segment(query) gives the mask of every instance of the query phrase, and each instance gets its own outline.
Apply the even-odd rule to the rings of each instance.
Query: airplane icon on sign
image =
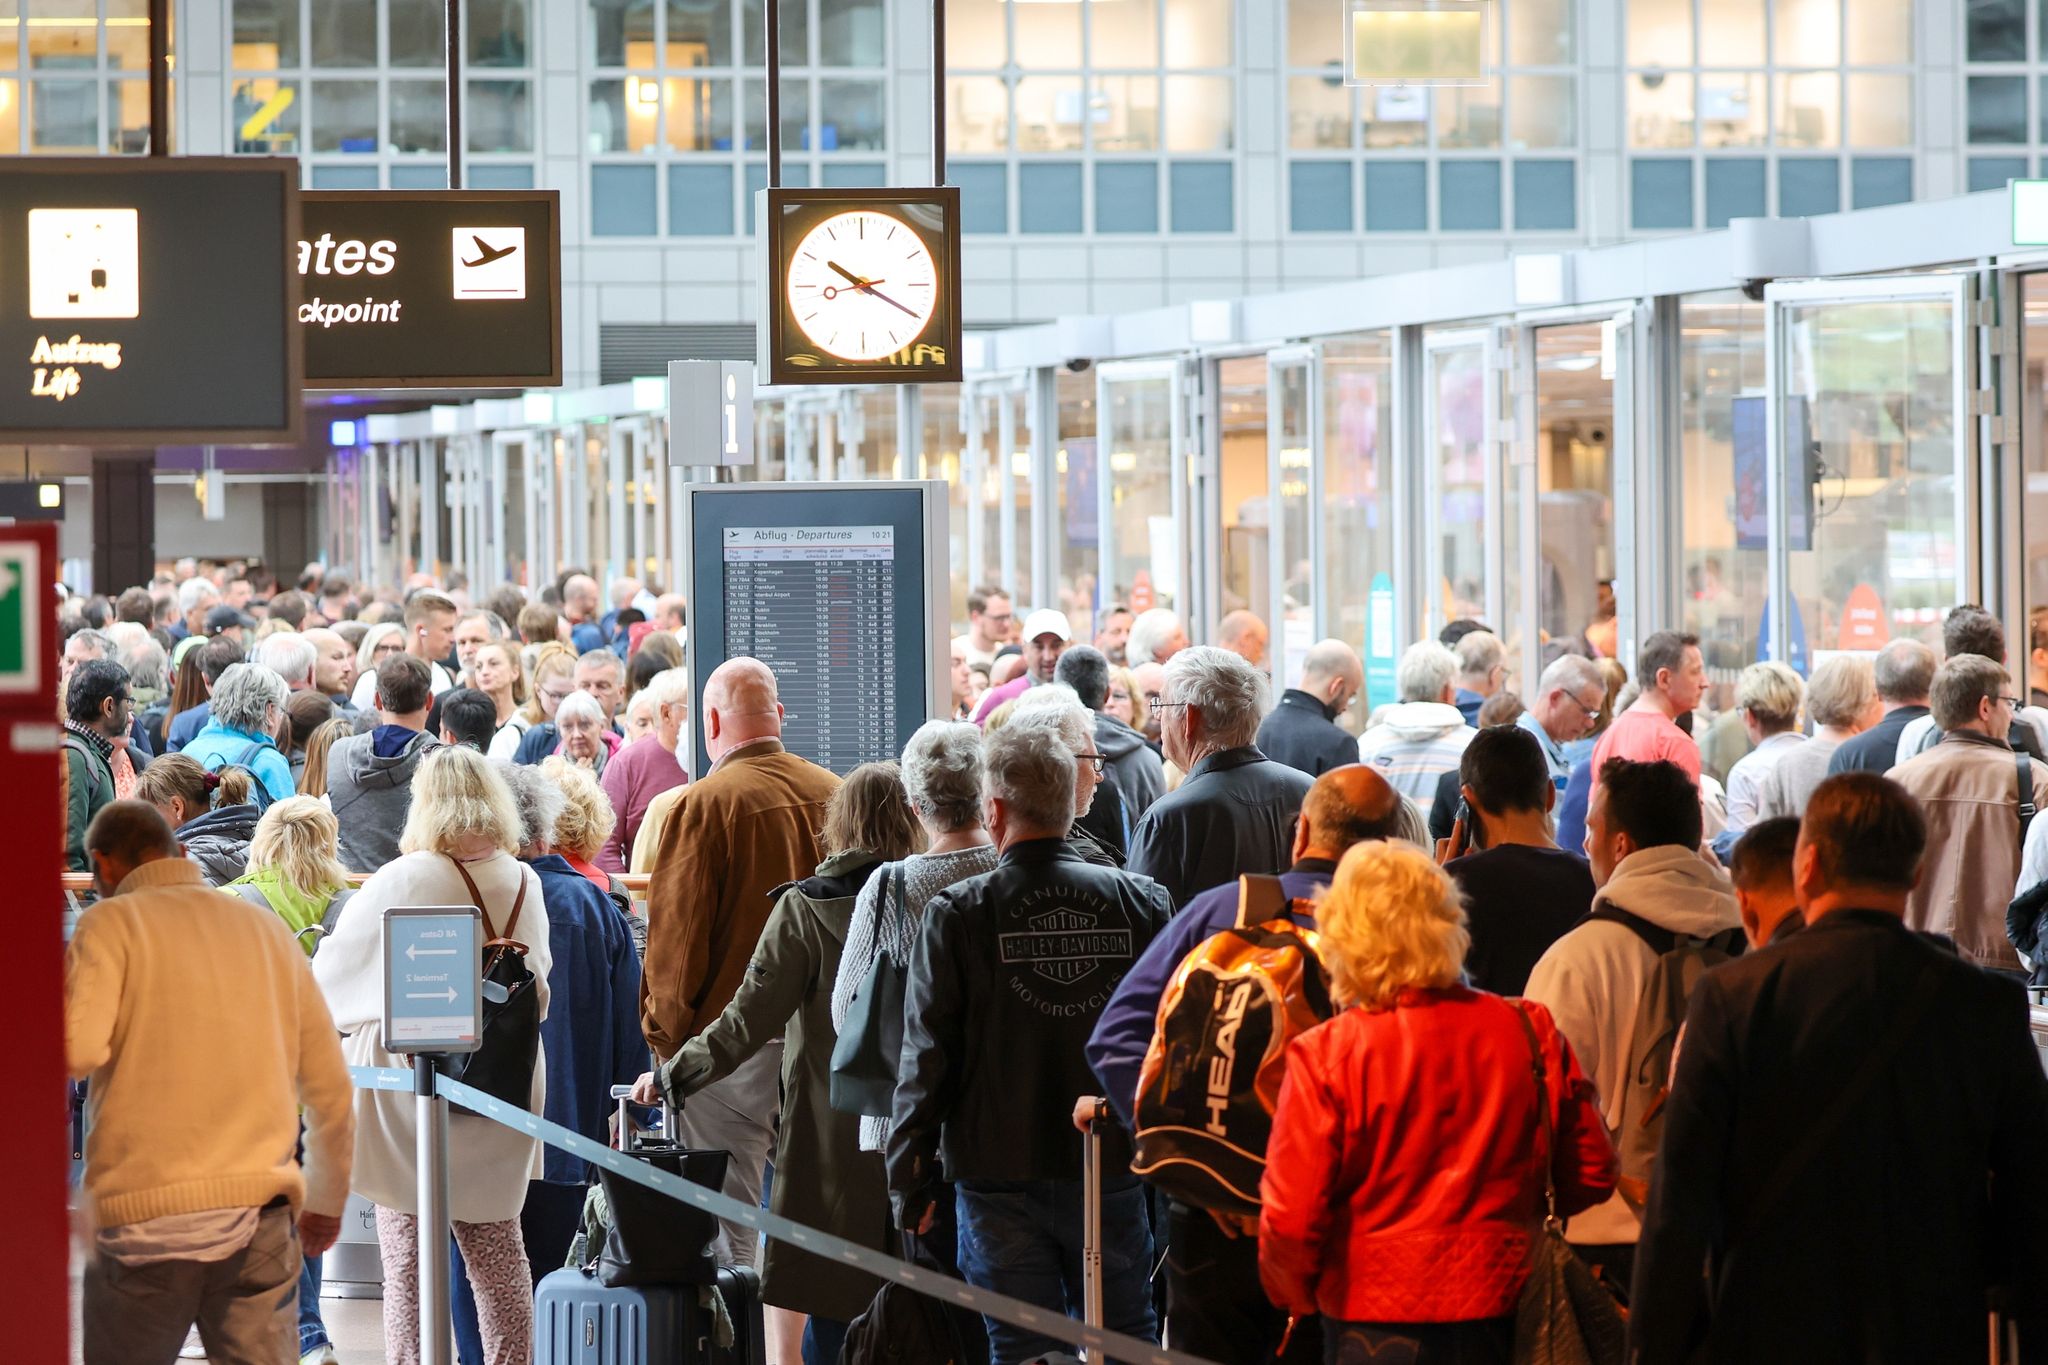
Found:
[[[492,248],[481,236],[472,235],[472,240],[478,249],[479,255],[475,260],[465,260],[461,263],[466,267],[473,268],[484,266],[511,254],[519,249],[519,244],[515,243],[501,248]]]

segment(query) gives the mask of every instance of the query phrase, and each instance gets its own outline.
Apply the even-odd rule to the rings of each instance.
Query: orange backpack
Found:
[[[1216,1211],[1257,1216],[1267,1147],[1290,1041],[1335,1013],[1315,931],[1299,927],[1287,912],[1308,916],[1308,902],[1290,902],[1276,877],[1241,876],[1238,922],[1201,943],[1181,962],[1162,997],[1155,1033],[1142,1068],[1136,1103],[1136,1174],[1182,1203]]]

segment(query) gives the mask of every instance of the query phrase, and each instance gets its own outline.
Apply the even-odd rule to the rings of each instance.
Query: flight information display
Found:
[[[756,657],[774,672],[785,713],[784,745],[843,775],[872,756],[900,753],[904,738],[896,727],[894,671],[889,667],[895,646],[894,527],[885,526],[837,527],[832,526],[726,527],[722,543],[725,631],[728,654]]]
[[[947,698],[945,583],[932,575],[947,563],[942,483],[851,483],[847,484],[741,484],[687,487],[690,555],[688,654],[695,700],[691,718],[696,775],[710,768],[702,731],[704,683],[721,663],[736,656],[757,658],[774,673],[784,713],[783,742],[788,749],[843,776],[864,762],[898,758],[911,733]]]

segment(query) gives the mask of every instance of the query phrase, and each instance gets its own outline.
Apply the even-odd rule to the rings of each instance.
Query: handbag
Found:
[[[720,1229],[713,1215],[601,1167],[596,1172],[607,1203],[608,1221],[590,1268],[598,1281],[608,1288],[714,1283],[718,1269],[709,1250]],[[722,1190],[731,1154],[722,1150],[689,1150],[667,1143],[638,1148],[630,1154],[661,1170],[712,1190]]]
[[[476,1051],[444,1055],[438,1064],[442,1073],[510,1105],[524,1109],[531,1102],[531,1087],[540,1049],[540,1014],[535,975],[526,963],[527,945],[507,937],[501,937],[466,866],[450,857],[482,919],[484,931],[480,993],[481,1030]],[[524,875],[505,932],[516,930],[526,891]]]
[[[908,964],[898,964],[884,944],[883,925],[878,913],[875,956],[848,1007],[845,1024],[834,1043],[829,1081],[829,1104],[839,1113],[886,1119],[891,1114],[901,1055]],[[892,897],[897,913],[908,919],[906,877],[899,863],[884,869],[883,898]]]
[[[1532,1249],[1531,1272],[1517,1304],[1512,1358],[1516,1365],[1621,1365],[1626,1355],[1626,1321],[1619,1306],[1564,1240],[1562,1221],[1557,1216],[1553,1158],[1554,1136],[1549,1103],[1547,1075],[1538,1041],[1527,1013],[1510,1002],[1530,1047],[1542,1135],[1541,1156],[1545,1187],[1545,1215],[1542,1229]]]

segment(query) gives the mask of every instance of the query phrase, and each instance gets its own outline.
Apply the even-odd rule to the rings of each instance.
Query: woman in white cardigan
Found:
[[[401,857],[381,868],[346,906],[332,936],[324,941],[313,964],[352,1065],[386,1067],[406,1065],[380,1045],[384,1000],[380,945],[382,912],[388,907],[474,904],[461,872],[466,870],[499,934],[524,944],[544,1017],[551,956],[542,892],[535,872],[514,858],[521,832],[517,809],[506,782],[482,755],[460,746],[438,748],[421,763],[412,782],[410,811],[400,841]],[[450,1119],[450,1214],[475,1295],[488,1365],[526,1365],[533,1350],[532,1280],[518,1222],[529,1182],[541,1174],[541,1144],[485,1117],[457,1114]],[[352,1189],[375,1205],[384,1276],[385,1359],[393,1365],[416,1365],[420,1358],[413,1095],[360,1089],[355,1102],[357,1128]],[[545,1095],[545,1058],[534,1073],[528,1109],[540,1113]]]

